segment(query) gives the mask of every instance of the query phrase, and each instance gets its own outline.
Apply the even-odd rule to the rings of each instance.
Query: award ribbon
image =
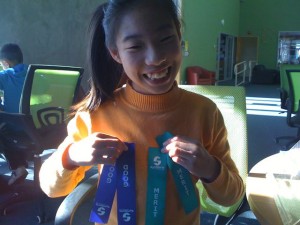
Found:
[[[167,170],[167,155],[162,153],[161,152],[160,148],[149,148],[148,155],[148,173],[147,190],[146,213],[146,225],[164,225],[165,205],[166,190]]]
[[[190,174],[189,171],[180,165],[176,163],[169,157],[167,157],[167,162],[169,169],[170,169],[174,179],[176,186],[177,190],[179,193],[180,200],[183,205],[184,209],[187,214],[191,212],[198,207],[199,207],[199,203],[193,182]],[[162,135],[157,137],[157,139],[156,139],[158,143],[161,148],[163,147],[163,143],[170,138],[174,137],[171,133],[167,132]]]
[[[105,224],[108,222],[116,190],[117,192],[118,224],[123,225],[136,225],[136,210],[135,175],[135,153],[134,144],[130,143],[126,143],[128,150],[123,152],[116,162],[116,165],[104,165],[103,167],[96,194],[93,207],[90,216],[90,222],[95,222]]]
[[[118,225],[136,225],[136,200],[135,177],[135,159],[134,144],[127,144],[128,150],[121,155],[117,161],[116,165],[117,167],[117,197],[118,219]]]
[[[116,187],[116,167],[111,165],[104,165],[102,171],[95,198],[92,210],[90,216],[90,222],[95,222],[104,224],[108,222],[108,219],[111,211],[113,200],[115,195]],[[105,190],[105,194],[104,192],[103,190]]]

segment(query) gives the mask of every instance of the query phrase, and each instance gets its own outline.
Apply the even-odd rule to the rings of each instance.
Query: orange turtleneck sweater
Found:
[[[55,153],[43,163],[40,173],[40,182],[42,190],[51,197],[57,197],[66,195],[72,191],[83,178],[85,173],[90,167],[80,167],[74,170],[68,170],[62,166],[62,155],[69,145],[85,137],[94,132],[100,132],[118,137],[121,141],[135,143],[136,183],[137,225],[145,225],[147,170],[148,147],[157,147],[156,137],[168,131],[175,135],[181,135],[195,139],[202,143],[209,153],[220,161],[221,169],[219,176],[212,183],[203,183],[211,199],[220,204],[227,205],[233,204],[241,198],[244,192],[243,182],[234,163],[230,157],[229,146],[227,140],[227,133],[222,116],[216,105],[209,99],[203,96],[188,92],[179,88],[176,84],[170,92],[160,95],[143,95],[134,91],[130,85],[116,90],[114,100],[105,102],[94,113],[78,112],[68,125],[68,136]],[[167,181],[167,189],[165,219],[165,224],[188,225],[199,225],[200,208],[187,215],[185,213],[180,202],[172,176],[169,171]],[[117,211],[115,198],[108,225],[117,225]],[[197,183],[197,179],[193,176],[193,182]],[[99,174],[102,169],[99,165]]]

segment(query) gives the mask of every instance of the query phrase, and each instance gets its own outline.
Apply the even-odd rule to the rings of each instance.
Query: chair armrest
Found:
[[[74,216],[79,206],[89,199],[95,196],[95,193],[97,189],[98,179],[99,175],[100,174],[96,173],[78,185],[63,201],[59,207],[56,214],[55,219],[55,225],[69,225],[73,224],[73,222]],[[85,219],[88,220],[88,218]]]

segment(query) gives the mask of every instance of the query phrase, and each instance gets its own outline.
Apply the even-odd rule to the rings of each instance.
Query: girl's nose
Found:
[[[153,48],[149,48],[146,55],[145,60],[146,65],[150,65],[155,66],[160,65],[167,60],[165,56],[159,48],[151,47]]]

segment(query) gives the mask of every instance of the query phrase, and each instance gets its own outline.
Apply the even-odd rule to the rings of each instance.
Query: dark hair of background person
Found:
[[[7,60],[14,64],[14,65],[18,64],[23,63],[23,56],[22,52],[20,48],[17,44],[12,43],[8,43],[8,44],[3,45],[0,51],[0,60]]]

